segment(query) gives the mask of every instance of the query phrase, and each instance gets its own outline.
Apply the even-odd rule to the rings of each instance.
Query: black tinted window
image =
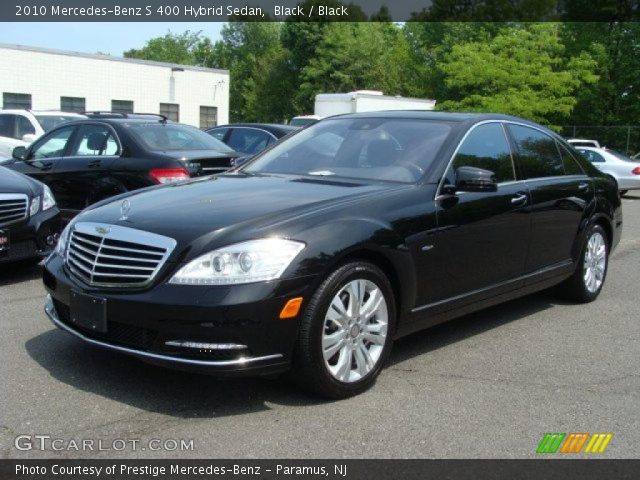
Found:
[[[563,145],[559,145],[559,148],[561,155],[566,176],[567,175],[581,175],[585,173],[582,168],[577,161],[569,151]]]
[[[498,123],[491,123],[478,126],[472,130],[461,145],[452,163],[452,170],[447,173],[446,182],[453,183],[456,169],[465,166],[471,166],[494,172],[497,182],[505,182],[515,180],[514,172],[509,145],[502,126]]]
[[[24,135],[29,134],[35,134],[35,129],[31,122],[25,117],[20,115],[21,116],[17,116],[17,126],[16,124],[17,129],[16,138],[21,139]]]
[[[14,115],[5,114],[0,116],[0,136],[5,137],[13,138],[15,134],[15,122],[16,116]]]
[[[232,148],[237,151],[250,154],[254,154],[261,151],[269,144],[269,140],[272,138],[268,133],[261,130],[245,128],[234,128],[232,130],[227,143]]]
[[[518,150],[520,163],[523,169],[526,178],[537,178],[564,175],[564,170],[562,162],[555,140],[547,134],[535,129],[518,125],[508,125],[516,143]]]
[[[119,146],[112,132],[105,126],[88,124],[80,127],[77,138],[70,154],[72,156],[81,156],[118,155],[119,151]]]

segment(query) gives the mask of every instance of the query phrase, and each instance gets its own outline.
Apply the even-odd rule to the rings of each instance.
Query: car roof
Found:
[[[538,126],[534,122],[518,117],[508,115],[492,113],[454,112],[433,111],[419,110],[392,110],[388,111],[365,112],[332,116],[320,121],[322,121],[333,118],[387,118],[416,119],[464,123],[465,122],[471,122],[475,123],[487,120],[498,120],[518,122]]]

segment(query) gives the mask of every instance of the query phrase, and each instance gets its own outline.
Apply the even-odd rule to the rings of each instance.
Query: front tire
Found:
[[[380,372],[391,351],[393,330],[395,325],[396,310],[392,288],[386,275],[375,265],[365,262],[350,262],[332,272],[316,291],[306,307],[299,330],[299,336],[293,364],[293,374],[299,384],[305,389],[321,396],[334,399],[346,398],[362,392],[371,386]]]
[[[604,284],[608,267],[609,250],[606,231],[600,226],[596,224],[589,229],[584,246],[575,271],[573,275],[559,286],[559,292],[567,299],[581,303],[587,303],[596,299],[600,293]]]

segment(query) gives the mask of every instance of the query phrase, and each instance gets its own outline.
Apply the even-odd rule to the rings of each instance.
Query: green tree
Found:
[[[203,46],[201,45],[209,41],[202,36],[202,31],[192,32],[188,30],[181,34],[177,34],[170,32],[163,36],[151,39],[146,42],[145,46],[140,49],[131,49],[123,53],[125,57],[189,65],[197,64],[199,59],[196,58],[195,51]]]
[[[568,118],[577,102],[576,93],[581,86],[598,81],[594,72],[596,64],[586,51],[571,57],[565,57],[565,49],[558,33],[558,25],[549,23],[514,26],[498,34],[489,43],[476,41],[453,46],[450,56],[440,65],[448,92],[447,99],[437,105],[444,110],[489,111],[518,115],[539,122],[556,124]]]

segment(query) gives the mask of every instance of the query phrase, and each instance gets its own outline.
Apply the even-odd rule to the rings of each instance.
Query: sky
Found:
[[[220,32],[224,23],[172,22],[154,22],[90,23],[68,23],[64,22],[54,23],[47,22],[41,23],[8,23],[0,22],[0,43],[16,44],[88,53],[102,53],[120,56],[128,49],[142,47],[148,39],[164,35],[169,31],[180,34],[186,30],[195,31],[202,31],[204,35],[209,37],[214,41],[220,38]]]

